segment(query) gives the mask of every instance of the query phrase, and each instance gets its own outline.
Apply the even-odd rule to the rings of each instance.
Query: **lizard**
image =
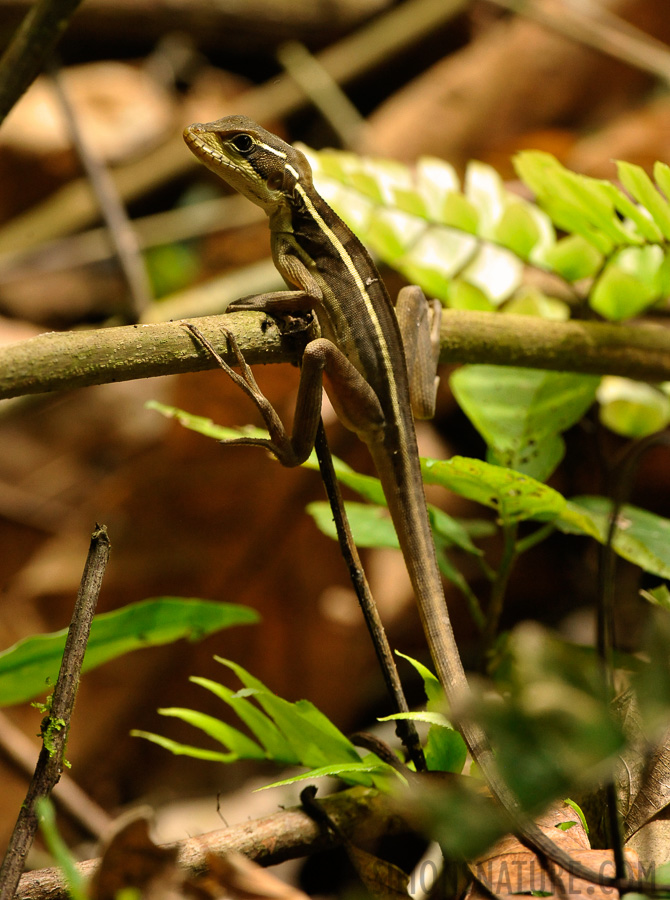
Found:
[[[431,417],[438,383],[440,301],[427,302],[417,285],[402,288],[395,308],[368,250],[316,190],[306,155],[245,116],[232,115],[210,123],[189,125],[183,133],[187,145],[201,163],[265,211],[269,218],[272,258],[288,289],[234,300],[225,311],[314,312],[321,335],[308,342],[303,353],[294,420],[291,435],[259,388],[230,331],[226,334],[240,370],[239,374],[218,356],[219,363],[256,404],[268,428],[269,438],[240,438],[225,442],[264,446],[285,466],[299,466],[312,450],[320,418],[323,387],[342,423],[367,445],[379,476],[406,565],[436,673],[452,710],[462,708],[470,690],[452,627],[438,566],[422,479],[413,417]],[[498,772],[492,748],[480,724],[465,715],[457,724],[495,799],[506,812],[518,836],[535,851],[577,877],[629,891],[640,887],[639,881],[593,872],[556,845],[522,810]]]

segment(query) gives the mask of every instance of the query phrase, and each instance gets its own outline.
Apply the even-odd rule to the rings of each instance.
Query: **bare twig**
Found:
[[[348,569],[351,581],[367,626],[390,698],[395,712],[407,713],[409,709],[395,661],[378,609],[371,592],[351,531],[344,503],[335,472],[325,430],[321,419],[318,429],[315,447],[321,475],[334,519],[341,552]],[[396,733],[407,750],[408,756],[414,763],[417,771],[425,771],[426,765],[420,741],[414,724],[411,720],[401,719],[396,722]]]
[[[325,833],[305,812],[299,805],[259,819],[185,840],[179,843],[179,864],[193,874],[205,872],[208,854],[221,855],[230,851],[237,851],[263,865],[272,865],[336,846],[339,841],[333,833]],[[357,844],[365,844],[382,834],[389,835],[407,833],[409,827],[393,810],[388,798],[370,789],[358,787],[324,798],[320,805],[351,841]],[[17,895],[22,900],[66,900],[67,896],[60,872],[57,867],[23,875]],[[98,860],[90,860],[78,865],[81,874],[90,876],[98,867]]]
[[[49,59],[57,43],[67,27],[70,18],[80,4],[82,0],[37,0],[26,15],[0,60],[0,122],[2,122],[14,104],[22,95],[42,69],[45,60]]]
[[[598,4],[559,2],[555,0],[488,0],[493,3],[536,21],[571,39],[600,51],[665,81],[670,83],[670,49],[666,45],[621,19]]]
[[[121,201],[114,181],[108,169],[92,151],[80,127],[75,110],[70,100],[58,68],[52,67],[51,74],[56,93],[75,149],[95,195],[129,291],[129,300],[127,307],[129,321],[137,321],[154,298],[148,274],[139,247],[138,239],[130,222],[125,207]]]
[[[54,802],[81,828],[97,839],[101,838],[110,825],[112,820],[102,808],[90,798],[68,774],[64,771],[52,795]],[[26,776],[31,777],[34,770],[35,754],[35,743],[4,714],[0,710],[0,752],[5,756]]]
[[[361,144],[366,124],[364,119],[331,75],[308,50],[302,43],[291,41],[280,46],[277,52],[277,57],[287,73],[300,87],[339,137],[343,148],[354,150]]]
[[[95,526],[68,633],[58,678],[53,694],[49,711],[42,723],[43,744],[31,783],[17,820],[0,872],[0,900],[13,900],[28,851],[38,825],[35,805],[37,800],[50,794],[60,777],[64,763],[64,753],[82,665],[92,621],[110,549],[109,540],[104,526]]]
[[[650,382],[670,381],[670,330],[660,326],[626,326],[572,320],[564,322],[522,316],[458,310],[443,310],[440,361],[452,363],[485,363],[597,374],[613,374]],[[3,347],[0,356],[0,399],[141,378],[198,371],[216,367],[215,361],[198,352],[187,332],[176,322],[75,332],[48,333]],[[221,325],[233,333],[250,364],[296,361],[295,351],[288,351],[277,328],[260,313],[244,312],[192,319],[228,363],[235,364],[222,338]]]

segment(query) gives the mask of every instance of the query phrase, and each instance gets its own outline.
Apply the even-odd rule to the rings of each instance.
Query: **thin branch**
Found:
[[[272,865],[337,846],[339,839],[331,833],[325,833],[305,812],[299,805],[257,820],[244,823],[179,842],[179,864],[194,875],[205,871],[209,853],[219,856],[231,851],[237,851],[263,865]],[[373,790],[358,787],[322,799],[321,806],[355,845],[364,844],[381,836],[407,833],[409,827],[393,810],[389,799]],[[60,871],[56,867],[27,874],[21,879],[17,896],[23,900],[68,900]],[[89,860],[77,866],[83,875],[90,876],[98,866],[98,860]]]
[[[443,310],[440,361],[451,363],[484,363],[586,373],[619,375],[652,383],[670,380],[670,330],[659,326],[626,326],[578,321],[561,322],[524,316],[457,310]],[[215,361],[199,352],[189,335],[179,323],[164,323],[72,332],[48,333],[3,347],[0,353],[0,399],[142,378],[199,371],[216,367]],[[220,325],[233,332],[249,364],[296,362],[295,346],[283,340],[276,326],[260,313],[246,312],[192,319],[226,361],[233,364]]]
[[[340,550],[344,560],[366,624],[388,692],[394,707],[394,712],[407,713],[409,709],[392,651],[376,604],[373,597],[354,541],[322,420],[317,431],[315,446],[321,476],[334,519]],[[425,771],[426,765],[419,737],[414,724],[411,720],[402,719],[396,721],[396,733],[406,749],[408,756],[414,763],[416,771]]]
[[[97,200],[129,292],[127,307],[127,321],[138,322],[142,312],[152,303],[153,294],[148,273],[139,249],[138,240],[117,190],[116,185],[109,170],[92,150],[77,117],[76,111],[70,99],[60,71],[55,67],[51,67],[51,75],[57,98],[65,119],[71,140]]]
[[[68,25],[69,20],[82,0],[37,0],[26,15],[0,60],[0,123],[43,68],[45,61],[50,58],[58,42]]]
[[[343,148],[354,150],[361,145],[367,126],[364,119],[335,80],[303,44],[297,41],[290,41],[280,46],[277,51],[277,57],[286,72],[304,92],[338,136]]]
[[[64,754],[90,628],[110,551],[109,540],[104,526],[95,526],[68,633],[58,678],[52,697],[50,709],[42,723],[43,744],[31,783],[17,820],[0,872],[0,900],[11,900],[14,896],[38,823],[35,808],[36,800],[49,795],[60,778],[64,763]]]
[[[108,829],[112,821],[108,814],[83,791],[70,775],[64,772],[51,797],[57,807],[64,811],[77,826],[96,839],[100,839]],[[24,775],[30,779],[34,770],[36,748],[35,743],[0,710],[0,752]]]
[[[575,3],[557,2],[553,0],[488,0],[493,3],[536,21],[573,40],[609,55],[643,71],[647,72],[667,83],[670,82],[670,49],[665,44],[631,25],[597,4],[590,3],[584,8]]]

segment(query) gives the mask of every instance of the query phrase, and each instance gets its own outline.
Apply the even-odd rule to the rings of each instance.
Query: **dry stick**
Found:
[[[486,363],[595,374],[612,374],[650,382],[670,381],[670,329],[651,326],[624,326],[575,320],[560,322],[523,316],[459,310],[443,310],[441,338],[441,361],[449,363]],[[186,331],[177,322],[118,327],[89,331],[48,333],[3,347],[0,353],[0,399],[141,378],[199,371],[216,367],[215,361],[199,352]],[[260,313],[244,312],[191,319],[227,361],[233,363],[221,331],[221,326],[232,332],[250,364],[298,361],[283,343],[279,330]]]
[[[86,646],[97,601],[110,550],[108,535],[105,526],[95,526],[66,641],[58,679],[52,696],[51,709],[42,722],[43,746],[25,799],[20,811],[0,872],[0,900],[11,900],[14,896],[38,823],[35,808],[36,801],[49,795],[60,778],[64,763],[64,754]]]
[[[667,46],[606,10],[599,10],[592,5],[590,12],[578,9],[576,4],[529,0],[488,0],[497,5],[534,20],[575,41],[579,42],[670,83],[670,50]]]
[[[265,817],[187,839],[176,844],[179,850],[178,862],[189,874],[196,875],[206,871],[208,855],[221,856],[230,851],[236,851],[266,867],[291,859],[296,859],[337,846],[340,839],[331,833],[324,833],[299,805],[278,812]],[[407,834],[411,829],[393,808],[389,798],[371,789],[356,787],[325,798],[321,802],[321,806],[353,843],[365,845],[383,835]],[[17,896],[23,900],[66,900],[67,894],[60,869],[55,867],[25,874],[21,879]],[[82,875],[89,876],[97,869],[100,860],[94,859],[78,864],[77,868]]]
[[[98,839],[107,831],[112,821],[111,817],[81,789],[68,773],[62,773],[60,781],[53,793],[52,798],[56,805],[67,814],[72,821],[89,834]],[[0,711],[0,751],[25,777],[30,778],[34,770],[35,750],[35,743],[3,713]]]
[[[304,45],[296,41],[290,41],[280,46],[277,51],[277,57],[287,74],[296,82],[337,135],[343,149],[354,150],[362,144],[367,125],[363,117],[335,80],[318,60]]]
[[[409,709],[395,662],[379,612],[371,593],[351,531],[342,496],[337,479],[322,418],[318,427],[315,446],[320,472],[332,511],[341,552],[348,569],[351,581],[359,603],[395,712],[407,713]],[[410,720],[397,720],[396,731],[417,771],[425,771],[426,766],[424,755],[414,723]]]
[[[66,29],[70,18],[82,0],[37,0],[26,15],[0,60],[0,123],[40,72],[46,60],[50,58],[58,41]]]
[[[68,130],[77,154],[95,195],[129,291],[129,301],[127,305],[127,317],[129,321],[138,321],[142,312],[153,302],[153,292],[144,260],[140,252],[138,239],[121,200],[110,172],[92,150],[79,124],[75,110],[71,102],[59,71],[56,67],[52,67],[51,74],[57,97],[67,125]]]

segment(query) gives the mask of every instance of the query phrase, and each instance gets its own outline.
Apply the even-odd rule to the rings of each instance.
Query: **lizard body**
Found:
[[[314,189],[309,163],[302,153],[244,116],[230,116],[208,124],[189,126],[183,135],[190,149],[211,170],[266,211],[269,217],[273,260],[289,289],[233,302],[228,309],[261,309],[267,311],[314,310],[322,336],[310,342],[304,351],[293,432],[290,437],[256,385],[247,366],[243,377],[226,369],[259,406],[270,432],[270,440],[240,438],[239,443],[258,444],[271,450],[284,465],[297,465],[306,459],[313,446],[320,415],[322,381],[341,420],[367,444],[379,475],[413,588],[433,662],[450,705],[457,710],[468,695],[468,684],[452,629],[436,557],[421,475],[412,411],[430,412],[436,381],[433,373],[417,372],[418,346],[430,342],[431,314],[434,321],[432,358],[436,366],[435,321],[440,327],[437,307],[429,308],[418,288],[404,289],[395,309],[370,255],[359,240]],[[576,876],[619,887],[635,883],[597,875],[557,847],[550,838],[520,812],[515,799],[498,774],[491,748],[481,726],[466,717],[458,725],[494,796],[509,815],[519,836],[530,846]],[[410,325],[408,338],[401,334],[399,318]],[[404,353],[409,340],[412,351]]]

